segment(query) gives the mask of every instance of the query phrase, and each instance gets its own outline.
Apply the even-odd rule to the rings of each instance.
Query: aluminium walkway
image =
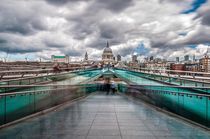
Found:
[[[122,96],[118,95],[113,96],[113,95],[106,96],[104,93],[98,92],[82,100],[67,104],[63,107],[53,112],[48,113],[44,115],[29,119],[20,123],[1,130],[0,131],[0,139],[61,139],[162,139],[166,138],[173,139],[210,139],[210,132],[204,130],[198,127],[187,123],[179,119],[170,116],[164,113],[158,111],[143,103],[139,101],[133,101]]]

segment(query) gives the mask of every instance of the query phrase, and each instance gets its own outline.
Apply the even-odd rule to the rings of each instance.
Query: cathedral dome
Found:
[[[103,52],[104,53],[112,53],[112,49],[108,47],[106,47]]]
[[[112,50],[109,46],[109,44],[107,41],[107,46],[104,48],[102,56],[102,59],[105,64],[112,63],[114,59],[113,52],[112,54]]]

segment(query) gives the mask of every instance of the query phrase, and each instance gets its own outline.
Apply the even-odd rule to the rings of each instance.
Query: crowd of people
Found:
[[[108,80],[105,84],[105,86],[106,94],[109,95],[111,90],[111,94],[114,95],[115,95],[115,94],[117,90],[117,86],[115,82],[113,81],[110,83]]]

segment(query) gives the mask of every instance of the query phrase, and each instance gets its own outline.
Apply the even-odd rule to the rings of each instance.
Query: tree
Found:
[[[9,49],[5,52],[5,56],[3,56],[3,58],[5,63],[8,61],[9,57]]]

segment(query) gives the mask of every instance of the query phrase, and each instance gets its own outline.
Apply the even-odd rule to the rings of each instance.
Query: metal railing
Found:
[[[60,68],[59,71],[55,71],[54,69],[45,69],[29,70],[18,70],[4,71],[0,71],[0,80],[7,78],[5,77],[9,78],[13,78],[8,76],[14,76],[14,78],[21,78],[29,76],[33,76],[46,75],[59,73],[72,71],[87,70],[91,69],[93,68],[77,67],[73,67],[69,68]]]
[[[27,85],[40,83],[44,83],[44,82],[48,83],[52,81],[51,78],[61,77],[65,78],[65,76],[69,74],[74,74],[75,72],[75,74],[83,72],[92,71],[90,70],[95,70],[97,69],[89,68],[91,69],[76,70],[65,72],[63,72],[51,74],[46,75],[38,76],[27,77],[14,79],[0,80],[0,86],[5,85]],[[75,75],[71,77],[77,76]]]
[[[205,77],[205,80],[189,78],[185,78],[181,76],[172,76],[171,74],[167,75],[163,74],[156,74],[149,72],[142,72],[142,70],[123,69],[117,69],[120,70],[125,70],[133,74],[134,75],[144,78],[145,78],[157,81],[164,83],[176,85],[181,86],[187,86],[204,87],[210,87],[210,79],[209,77]]]
[[[127,95],[140,99],[155,106],[165,110],[176,114],[190,120],[195,122],[209,129],[210,129],[210,94],[206,93],[195,93],[188,91],[192,89],[192,87],[164,86],[154,86],[150,85],[146,86],[138,85],[122,85],[122,84],[118,86],[119,90]],[[201,90],[205,90],[210,93],[210,88],[198,87],[194,87],[194,89]]]
[[[176,76],[185,78],[194,79],[202,79],[200,80],[204,79],[202,80],[209,79],[210,81],[210,73],[206,72],[199,72],[187,71],[175,70],[159,69],[142,68],[131,67],[133,68],[127,68],[127,69],[143,72],[156,74],[170,76],[178,75]]]
[[[21,86],[9,86],[11,87],[5,86],[1,86],[0,88],[5,88],[3,87],[10,88],[25,88],[25,91],[17,92],[13,92],[0,94],[0,126],[5,124],[19,119],[32,114],[39,112],[58,105],[77,98],[88,95],[89,93],[94,92],[97,90],[97,86],[93,84],[84,84],[82,85],[39,85],[33,86],[29,85]]]

